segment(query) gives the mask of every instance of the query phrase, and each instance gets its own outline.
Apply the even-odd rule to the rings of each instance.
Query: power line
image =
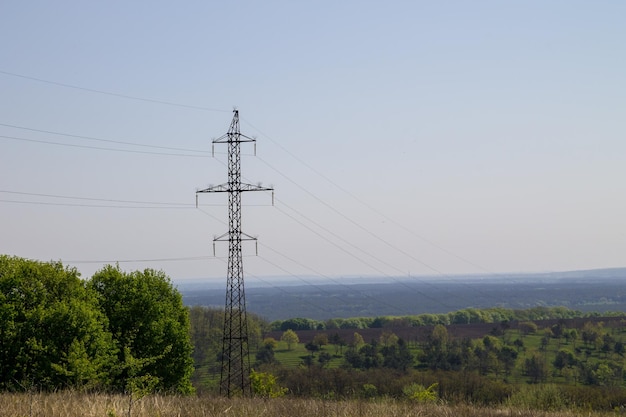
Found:
[[[127,259],[105,260],[69,260],[64,262],[68,264],[99,264],[130,263],[155,262],[168,262],[191,261],[198,261],[214,259],[220,259],[215,257],[209,256],[195,256],[193,257],[186,257],[164,258],[138,259]]]
[[[389,242],[355,221],[348,216],[338,210],[332,205],[323,200],[304,187],[303,187],[298,184],[291,178],[280,171],[271,165],[262,158],[259,157],[259,160],[283,177],[329,209],[363,231],[396,251],[401,253],[404,255],[437,273],[443,275],[443,273],[434,267],[428,264]]]
[[[298,298],[302,303],[307,304],[323,312],[329,314],[333,313],[329,310],[325,309],[316,304],[312,303],[306,298],[298,294],[293,293],[288,291],[281,287],[275,285],[266,280],[265,280],[258,276],[253,274],[248,273],[248,277],[249,276],[281,292],[290,296],[294,296]],[[227,263],[226,260],[220,258],[221,262]]]
[[[90,149],[103,150],[108,151],[155,155],[166,156],[189,157],[209,158],[212,156],[210,155],[178,154],[179,153],[167,153],[144,151],[124,149],[100,147],[65,143],[48,141],[24,138],[4,135],[0,135],[0,138],[8,139],[12,140],[29,142],[36,143],[40,143],[52,145]]]
[[[265,247],[280,255],[289,260],[305,268],[319,276],[345,288],[347,288],[353,291],[353,289],[342,283],[339,280],[332,278],[317,271],[312,268],[305,266],[299,262],[271,248],[266,245],[262,245]],[[266,262],[274,266],[305,283],[319,289],[319,290],[328,294],[332,296],[332,294],[316,285],[309,282],[296,275],[289,272],[285,269],[270,261],[263,257],[259,257]],[[361,295],[374,301],[385,306],[390,307],[403,313],[409,315],[409,313],[395,305],[387,303],[376,298],[366,293],[360,292]],[[346,304],[349,304],[349,301],[345,300]]]
[[[106,95],[132,100],[147,102],[164,105],[199,110],[214,112],[223,112],[228,113],[229,111],[225,110],[200,106],[178,103],[167,101],[134,96],[95,89],[69,84],[24,75],[6,71],[0,70],[0,73],[6,75],[39,82],[88,92]]]
[[[70,196],[50,194],[34,193],[4,190],[0,190],[0,193],[28,196],[44,197],[55,199],[63,199],[112,203],[116,203],[135,204],[133,205],[92,204],[68,203],[62,203],[47,201],[38,201],[18,200],[0,199],[0,202],[7,203],[25,204],[58,206],[77,207],[110,208],[133,209],[187,209],[196,208],[195,204],[191,203],[160,202],[150,201],[126,200],[83,197]],[[255,206],[262,207],[268,207],[268,204],[247,204],[244,206],[251,207]],[[202,206],[221,207],[227,206],[224,204],[202,204]]]
[[[16,191],[4,190],[0,190],[0,193],[4,193],[22,195],[44,197],[48,197],[62,199],[84,200],[91,201],[113,202],[118,203],[143,204],[163,205],[172,206],[187,206],[192,207],[195,205],[191,203],[160,202],[148,201],[129,200],[109,199],[86,197],[81,197],[62,195],[49,194],[35,193]]]
[[[123,209],[193,209],[193,207],[186,207],[164,206],[135,206],[107,205],[88,204],[66,203],[60,203],[37,201],[26,201],[14,200],[0,199],[0,202],[5,203],[23,204],[40,205],[53,206],[76,207],[106,208]]]
[[[141,147],[170,150],[189,152],[194,152],[208,154],[211,152],[209,151],[192,149],[171,147],[152,145],[122,141],[98,138],[89,136],[79,135],[46,130],[32,128],[2,123],[0,123],[0,126],[3,126],[18,129],[63,136],[97,141]]]
[[[265,248],[294,263],[318,276],[326,279],[336,284],[347,288],[347,286],[339,281],[318,271],[313,268],[309,267],[277,250],[265,244],[261,243],[260,245]],[[304,284],[312,286],[324,292],[329,293],[321,288],[284,268],[262,256],[259,256],[260,259],[273,266],[279,269],[288,275],[304,283]],[[407,312],[397,307],[375,298],[365,293],[361,293],[362,296],[373,300],[380,304],[386,305],[407,314]],[[225,224],[225,223],[216,217],[202,210],[199,210],[203,213]],[[301,223],[296,219],[288,215],[287,215],[295,221]],[[381,270],[377,272],[384,274]],[[359,258],[356,258],[360,261],[363,261]]]
[[[319,171],[275,140],[256,127],[246,119],[242,120],[269,140],[294,159],[324,180],[352,198],[359,203],[371,211],[408,233],[432,246],[441,251],[467,264],[491,274],[495,274],[494,272],[463,257],[449,250],[427,238],[406,227],[375,208],[358,197]],[[436,272],[440,272],[424,264],[424,265]],[[268,165],[263,159],[259,158],[263,162]],[[270,166],[269,168],[276,169]],[[281,172],[278,173],[284,176]]]
[[[373,270],[386,277],[394,281],[398,284],[412,291],[416,292],[420,295],[431,300],[439,303],[448,308],[452,308],[452,307],[441,302],[441,301],[427,295],[421,291],[418,290],[397,279],[360,258],[343,247],[330,240],[324,238],[321,234],[317,232],[294,217],[283,211],[279,209],[282,213],[310,231],[315,234],[322,238],[343,252],[347,254]]]

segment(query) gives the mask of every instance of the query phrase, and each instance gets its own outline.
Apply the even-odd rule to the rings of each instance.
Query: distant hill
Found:
[[[485,277],[478,275],[462,275],[441,277],[383,278],[366,278],[362,284],[355,278],[344,279],[340,278],[332,282],[319,280],[309,285],[296,285],[277,280],[273,286],[246,288],[247,309],[271,321],[297,317],[303,317],[320,320],[332,318],[369,317],[388,315],[414,315],[426,313],[445,313],[471,307],[477,308],[500,307],[516,309],[525,309],[537,306],[565,306],[571,309],[583,311],[626,311],[626,267],[596,270],[521,274],[502,274]],[[225,286],[205,288],[201,282],[189,283],[181,282],[177,284],[186,305],[224,306]]]

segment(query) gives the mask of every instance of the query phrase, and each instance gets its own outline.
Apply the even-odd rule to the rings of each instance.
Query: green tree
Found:
[[[379,339],[379,343],[384,347],[389,347],[397,344],[399,339],[399,337],[394,333],[389,331],[385,331],[380,335]]]
[[[350,345],[352,347],[357,350],[359,350],[365,343],[363,337],[357,332],[356,331],[353,335],[353,339]]]
[[[313,341],[314,344],[318,345],[320,349],[329,343],[329,339],[327,334],[325,333],[319,333],[314,336]]]
[[[547,378],[548,374],[548,368],[546,363],[543,357],[534,351],[529,357],[525,359],[524,364],[524,370],[526,375],[530,378],[530,382],[533,383],[545,382]]]
[[[266,344],[258,350],[255,355],[256,360],[258,365],[265,364],[271,364],[277,362],[275,358],[274,349],[272,344]]]
[[[399,338],[395,344],[385,346],[380,350],[383,357],[383,367],[405,371],[413,365],[413,356],[403,339]]]
[[[88,285],[97,293],[100,307],[108,318],[110,329],[119,349],[119,358],[120,368],[114,382],[118,388],[123,389],[131,376],[128,367],[124,365],[130,361],[126,356],[130,353],[135,360],[142,364],[141,369],[133,370],[134,378],[147,374],[160,380],[154,389],[184,393],[189,393],[193,391],[190,378],[193,371],[192,346],[190,340],[190,328],[188,311],[183,305],[181,295],[173,286],[169,278],[163,272],[150,269],[126,273],[110,265],[95,273]]]
[[[209,375],[214,375],[219,374],[221,367],[219,356],[221,354],[224,318],[224,310],[222,309],[194,306],[189,309],[191,342],[194,347],[192,355],[195,369],[192,379],[195,386],[207,380]]]
[[[20,384],[27,381],[45,389],[54,389],[68,386],[81,388],[107,387],[115,356],[115,347],[111,335],[107,330],[107,319],[100,311],[94,295],[88,291],[75,268],[66,267],[60,262],[42,262],[0,255],[0,388],[14,388],[12,384]]]
[[[526,321],[524,322],[520,322],[518,326],[518,328],[522,335],[525,336],[534,333],[538,330],[538,325],[531,321]]]
[[[288,350],[292,350],[293,345],[299,343],[299,338],[297,334],[291,329],[288,329],[283,333],[281,337],[281,341],[285,342],[288,346]]]

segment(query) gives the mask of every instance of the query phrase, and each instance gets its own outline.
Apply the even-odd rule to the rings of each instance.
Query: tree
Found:
[[[379,343],[384,347],[387,347],[395,345],[398,343],[399,338],[395,333],[387,331],[385,331],[380,335],[379,339]]]
[[[331,335],[329,339],[329,343],[334,345],[335,347],[335,354],[339,353],[343,353],[343,348],[346,344],[346,341],[336,332]]]
[[[107,319],[100,311],[94,294],[88,291],[75,268],[66,267],[60,262],[42,262],[0,255],[0,388],[17,388],[11,384],[33,383],[44,389],[54,389],[69,386],[79,388],[107,387],[114,362],[116,350],[111,335],[107,330]]]
[[[272,349],[276,349],[278,345],[278,343],[274,338],[270,337],[265,337],[267,338],[263,339],[263,347],[268,348],[266,347],[270,347]]]
[[[421,361],[428,365],[429,368],[434,370],[438,369],[449,370],[450,366],[448,354],[449,340],[448,332],[445,326],[438,324],[434,326],[434,327],[424,347],[420,360]]]
[[[553,365],[558,371],[562,372],[563,368],[570,367],[577,365],[577,361],[573,353],[565,349],[561,349],[556,353],[554,361],[553,360]]]
[[[601,324],[595,325],[591,322],[587,322],[583,325],[582,334],[582,338],[585,345],[591,345],[595,344],[598,339],[600,338],[602,325]]]
[[[380,350],[383,357],[383,367],[405,371],[412,366],[414,358],[403,339],[399,338],[395,344],[385,346]]]
[[[281,341],[287,343],[288,349],[288,350],[292,350],[292,346],[298,343],[299,343],[299,338],[295,332],[291,329],[288,329],[283,333],[281,337]]]
[[[192,347],[190,340],[190,328],[188,312],[182,302],[182,296],[172,285],[171,281],[163,272],[150,269],[128,273],[122,272],[119,268],[108,265],[96,273],[89,282],[89,287],[97,293],[100,307],[109,320],[109,326],[119,350],[118,358],[120,365],[119,373],[115,377],[114,383],[120,390],[124,388],[130,375],[128,367],[124,366],[128,361],[127,354],[143,364],[139,370],[134,370],[135,376],[148,375],[159,379],[159,383],[154,388],[158,390],[188,393],[194,391],[189,378],[193,372]]]
[[[332,359],[332,355],[330,353],[326,352],[322,352],[319,354],[318,361],[319,362],[321,367],[325,367]]]
[[[359,350],[365,343],[363,337],[357,332],[356,331],[353,335],[353,339],[350,345],[352,347],[357,350]]]
[[[524,322],[520,322],[518,326],[519,330],[523,336],[534,333],[538,330],[538,325],[531,321],[526,321]]]
[[[532,353],[529,357],[525,359],[524,366],[524,370],[526,375],[530,377],[530,383],[536,383],[543,382],[547,379],[548,371],[546,363],[542,356],[537,353]]]
[[[313,339],[313,343],[317,345],[320,349],[329,343],[328,335],[325,333],[319,333],[315,335]]]
[[[266,344],[257,351],[255,357],[258,364],[271,364],[276,362],[274,351],[272,344]]]
[[[518,352],[512,347],[508,346],[504,346],[497,352],[498,359],[502,364],[504,368],[505,374],[508,377],[511,373],[511,372],[515,365],[518,356]]]

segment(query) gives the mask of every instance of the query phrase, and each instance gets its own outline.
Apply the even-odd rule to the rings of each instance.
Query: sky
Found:
[[[59,260],[78,269],[86,279],[105,264],[118,262],[122,270],[161,269],[175,280],[192,279],[219,282],[226,275],[228,246],[218,242],[213,255],[213,238],[227,232],[227,200],[224,194],[201,194],[195,207],[195,190],[227,182],[225,145],[217,144],[212,158],[212,140],[227,132],[235,107],[240,113],[242,133],[256,138],[256,157],[252,144],[242,144],[242,173],[245,182],[275,187],[275,201],[269,192],[243,193],[242,231],[259,239],[243,245],[246,280],[261,283],[279,276],[295,279],[358,277],[447,277],[462,273],[495,276],[510,272],[562,271],[626,266],[626,53],[626,3],[613,1],[443,1],[333,1],[301,2],[29,1],[5,0],[0,7],[0,253],[45,261]]]

